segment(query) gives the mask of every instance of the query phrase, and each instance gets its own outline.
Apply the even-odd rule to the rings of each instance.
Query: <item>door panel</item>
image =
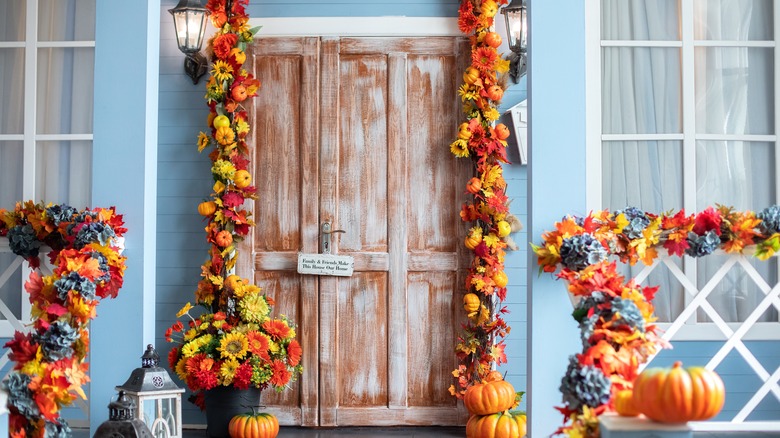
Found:
[[[467,180],[471,169],[467,160],[454,160],[449,151],[450,138],[461,117],[457,91],[461,72],[467,61],[468,41],[454,38],[261,38],[253,46],[255,73],[264,85],[252,111],[256,150],[253,157],[259,198],[255,205],[258,224],[247,246],[253,257],[244,267],[277,302],[277,311],[295,317],[304,343],[304,375],[293,393],[263,399],[287,416],[279,419],[288,424],[332,426],[359,425],[452,425],[465,423],[466,412],[448,393],[452,371],[458,364],[453,352],[461,319],[462,283],[467,262],[461,239],[466,232],[458,214],[463,198],[462,182]],[[301,276],[295,273],[297,252],[318,252],[318,229],[324,220],[346,233],[333,235],[332,252],[355,257],[355,271],[352,277]]]

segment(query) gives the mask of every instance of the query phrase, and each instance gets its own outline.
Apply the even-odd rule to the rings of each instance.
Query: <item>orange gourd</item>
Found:
[[[469,234],[465,239],[464,243],[467,248],[471,250],[472,250],[478,245],[482,242],[482,236],[477,234]]]
[[[203,201],[198,206],[198,211],[200,215],[207,217],[213,215],[216,211],[217,207],[215,201]]]
[[[480,307],[480,300],[479,296],[473,293],[467,293],[463,299],[464,310],[468,313],[472,313],[477,311]]]
[[[472,177],[468,182],[466,188],[467,192],[472,194],[476,194],[480,192],[482,187],[482,184],[480,179],[476,177]]]
[[[618,392],[615,396],[615,409],[618,414],[622,416],[627,416],[631,417],[636,416],[640,414],[640,412],[637,408],[634,402],[633,395],[633,391],[629,389],[625,389]]]
[[[231,233],[226,230],[222,230],[217,233],[215,237],[215,242],[219,247],[225,248],[229,246],[233,242],[233,238]]]
[[[279,423],[274,415],[267,413],[247,413],[234,416],[231,420],[228,427],[228,431],[231,438],[274,438],[278,435],[279,429]]]
[[[520,416],[504,412],[486,415],[472,415],[467,422],[466,433],[466,438],[520,438],[525,436],[525,415]]]
[[[671,369],[654,368],[643,371],[634,382],[633,399],[639,411],[652,420],[664,423],[683,423],[689,421],[705,420],[713,417],[719,413],[725,401],[725,388],[721,379],[715,372],[699,367],[682,368],[682,364],[678,360]]]
[[[510,409],[514,404],[516,394],[514,388],[510,383],[503,380],[475,384],[468,388],[464,397],[464,403],[470,414],[483,416],[500,412]]]

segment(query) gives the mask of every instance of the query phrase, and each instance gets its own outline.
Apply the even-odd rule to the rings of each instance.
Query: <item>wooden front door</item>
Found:
[[[465,422],[465,412],[448,391],[457,362],[453,352],[462,319],[461,303],[466,255],[461,242],[465,232],[458,215],[470,169],[467,160],[455,160],[448,147],[461,116],[457,91],[468,51],[466,40],[454,38],[259,38],[251,50],[253,72],[263,83],[251,112],[254,175],[259,197],[253,207],[257,225],[246,245],[239,270],[250,275],[277,303],[276,310],[296,320],[304,352],[304,374],[289,392],[263,398],[286,424],[331,426],[368,425],[457,425]],[[321,223],[326,222],[346,232],[333,237],[332,253],[354,256],[356,270],[351,277],[303,276],[296,272],[297,253],[318,253]]]

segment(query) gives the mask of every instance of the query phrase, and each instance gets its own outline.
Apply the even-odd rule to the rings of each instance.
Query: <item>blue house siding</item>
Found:
[[[158,160],[157,284],[156,346],[162,357],[166,357],[170,347],[163,337],[165,331],[175,320],[175,314],[185,302],[193,300],[195,287],[200,277],[200,267],[208,251],[203,231],[205,224],[196,211],[197,204],[209,195],[212,184],[208,157],[198,153],[195,144],[198,131],[205,129],[208,110],[203,99],[205,76],[197,86],[183,73],[183,56],[175,44],[171,15],[166,11],[175,6],[177,0],[162,0],[160,13],[159,139]],[[326,1],[313,0],[292,2],[276,0],[250,1],[249,12],[251,17],[340,17],[383,16],[456,17],[460,0],[430,0],[374,1],[358,0]],[[507,305],[511,313],[508,318],[513,330],[507,340],[508,365],[500,369],[507,372],[507,378],[519,391],[526,388],[525,352],[526,348],[526,261],[528,256],[526,230],[513,235],[521,250],[508,254],[506,265],[510,283]],[[513,165],[505,167],[512,210],[523,223],[527,224],[526,166]],[[525,98],[525,81],[506,91],[502,109],[507,109]],[[199,410],[189,403],[185,403],[183,415],[186,423],[201,423],[205,421]]]

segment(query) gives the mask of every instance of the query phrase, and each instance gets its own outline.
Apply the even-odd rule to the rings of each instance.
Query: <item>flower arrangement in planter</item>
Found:
[[[598,437],[598,415],[615,407],[619,394],[631,389],[637,376],[638,366],[660,347],[668,347],[667,343],[658,337],[652,301],[658,287],[641,287],[619,275],[614,258],[631,265],[641,262],[650,266],[663,249],[671,256],[703,257],[719,250],[729,253],[743,253],[749,246],[757,258],[764,260],[780,250],[780,206],[773,206],[758,212],[736,212],[733,208],[719,205],[688,216],[683,210],[655,215],[632,207],[617,211],[595,211],[584,217],[568,216],[555,224],[555,230],[543,234],[541,246],[532,245],[541,272],[558,273],[557,277],[567,280],[569,293],[580,299],[572,315],[580,325],[584,352],[570,357],[570,364],[560,386],[565,406],[558,408],[570,423],[557,430],[569,436]]]
[[[15,363],[7,379],[3,381],[3,388],[8,392],[9,428],[12,437],[42,436],[51,437],[70,437],[70,427],[59,415],[62,408],[70,405],[78,397],[86,399],[82,386],[88,382],[86,357],[89,350],[89,322],[97,316],[96,309],[100,299],[116,297],[123,283],[125,257],[121,256],[119,241],[125,232],[122,216],[115,213],[114,208],[79,211],[67,205],[45,205],[29,202],[17,203],[13,211],[0,210],[0,235],[8,239],[12,251],[26,260],[33,269],[24,289],[30,294],[32,325],[30,330],[16,331],[13,338],[4,345],[10,350],[9,358]],[[39,252],[44,245],[50,248],[48,257],[54,269],[50,275],[41,275]]]
[[[217,387],[251,388],[282,390],[300,375],[302,348],[296,339],[295,324],[283,315],[276,317],[272,316],[273,299],[263,294],[259,287],[232,273],[238,256],[237,243],[244,239],[253,224],[248,211],[243,206],[246,200],[256,199],[256,189],[252,184],[246,139],[250,129],[248,114],[243,105],[258,92],[261,83],[243,67],[246,57],[245,49],[259,29],[249,27],[249,18],[246,12],[247,0],[209,0],[206,6],[212,23],[217,30],[209,42],[212,71],[206,86],[206,101],[210,110],[208,118],[209,131],[199,133],[198,151],[213,147],[209,155],[214,183],[210,199],[201,203],[197,211],[207,219],[206,238],[210,246],[208,258],[202,266],[201,277],[195,292],[195,306],[188,302],[178,313],[177,318],[186,317],[186,324],[178,320],[165,332],[166,340],[178,344],[168,353],[169,365],[194,393],[189,399],[204,410],[204,392]]]
[[[506,74],[509,69],[509,61],[501,58],[497,51],[502,42],[500,37],[492,28],[499,6],[507,4],[507,0],[463,0],[460,5],[458,24],[463,33],[471,36],[471,63],[462,75],[464,81],[459,90],[467,120],[458,127],[457,138],[450,146],[451,153],[459,158],[471,158],[475,175],[466,184],[465,190],[471,196],[459,212],[462,220],[472,224],[463,244],[474,253],[466,280],[466,292],[463,305],[468,318],[455,350],[461,365],[452,373],[457,382],[450,387],[451,394],[462,399],[468,388],[483,381],[495,366],[507,363],[504,339],[511,329],[502,317],[508,310],[500,304],[506,299],[508,279],[504,270],[505,249],[512,245],[508,234],[520,228],[519,221],[510,213],[502,164],[507,163],[506,146],[510,132],[505,125],[496,122],[500,115],[497,109],[506,87]]]

